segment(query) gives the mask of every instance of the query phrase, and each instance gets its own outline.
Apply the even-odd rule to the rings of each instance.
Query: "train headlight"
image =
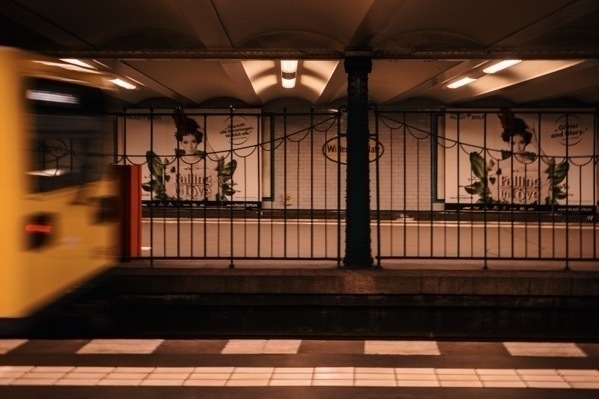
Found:
[[[52,213],[37,213],[27,217],[25,224],[25,245],[26,249],[31,250],[39,249],[51,244],[57,235],[56,215]]]

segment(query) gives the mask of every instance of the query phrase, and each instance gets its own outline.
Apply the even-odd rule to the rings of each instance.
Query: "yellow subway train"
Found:
[[[106,96],[111,84],[107,76],[94,69],[87,69],[13,48],[0,47],[0,164],[0,188],[1,235],[0,240],[0,320],[15,320],[28,317],[117,263],[119,248],[119,182],[111,166],[113,149],[112,124],[106,110]]]

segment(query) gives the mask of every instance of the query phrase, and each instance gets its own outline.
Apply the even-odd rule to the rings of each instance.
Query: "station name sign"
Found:
[[[322,149],[324,155],[328,160],[342,164],[347,164],[347,140],[346,135],[340,135],[329,139],[325,142]],[[382,144],[371,136],[369,139],[369,161],[374,162],[384,154],[384,148]]]

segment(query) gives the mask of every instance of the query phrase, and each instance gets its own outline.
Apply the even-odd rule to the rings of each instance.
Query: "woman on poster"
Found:
[[[517,205],[526,205],[530,204],[537,205],[541,203],[542,179],[539,168],[538,142],[535,131],[529,127],[523,119],[515,116],[510,109],[502,109],[498,115],[502,126],[501,139],[510,145],[510,151],[503,157],[510,165],[510,174],[501,173],[501,168],[497,171],[499,186],[499,200]],[[529,147],[535,148],[532,152]]]
[[[199,145],[203,142],[204,133],[198,124],[194,119],[187,117],[181,109],[177,108],[172,116],[176,127],[175,137],[177,141],[177,147],[175,150],[175,157],[169,159],[165,159],[165,187],[167,196],[173,199],[187,201],[200,200],[204,200],[210,197],[212,188],[212,176],[208,172],[205,165],[206,153],[198,149]]]

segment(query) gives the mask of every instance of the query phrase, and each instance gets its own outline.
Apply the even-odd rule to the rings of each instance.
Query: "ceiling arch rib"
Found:
[[[145,49],[164,50],[187,49],[191,48],[198,49],[205,49],[204,44],[194,38],[183,33],[170,30],[160,29],[146,29],[142,30],[121,32],[110,37],[105,38],[97,44],[97,48],[108,49]]]
[[[393,36],[387,37],[377,44],[378,47],[390,50],[397,48],[401,49],[403,48],[444,49],[448,48],[477,49],[484,48],[484,44],[479,42],[473,38],[468,37],[460,33],[448,31],[428,30],[415,31],[402,32]]]
[[[242,49],[289,49],[297,47],[297,43],[302,43],[302,48],[309,49],[327,49],[339,51],[344,51],[345,47],[344,43],[334,38],[317,32],[305,31],[294,31],[282,30],[273,32],[263,33],[246,39],[239,43],[235,48]]]

